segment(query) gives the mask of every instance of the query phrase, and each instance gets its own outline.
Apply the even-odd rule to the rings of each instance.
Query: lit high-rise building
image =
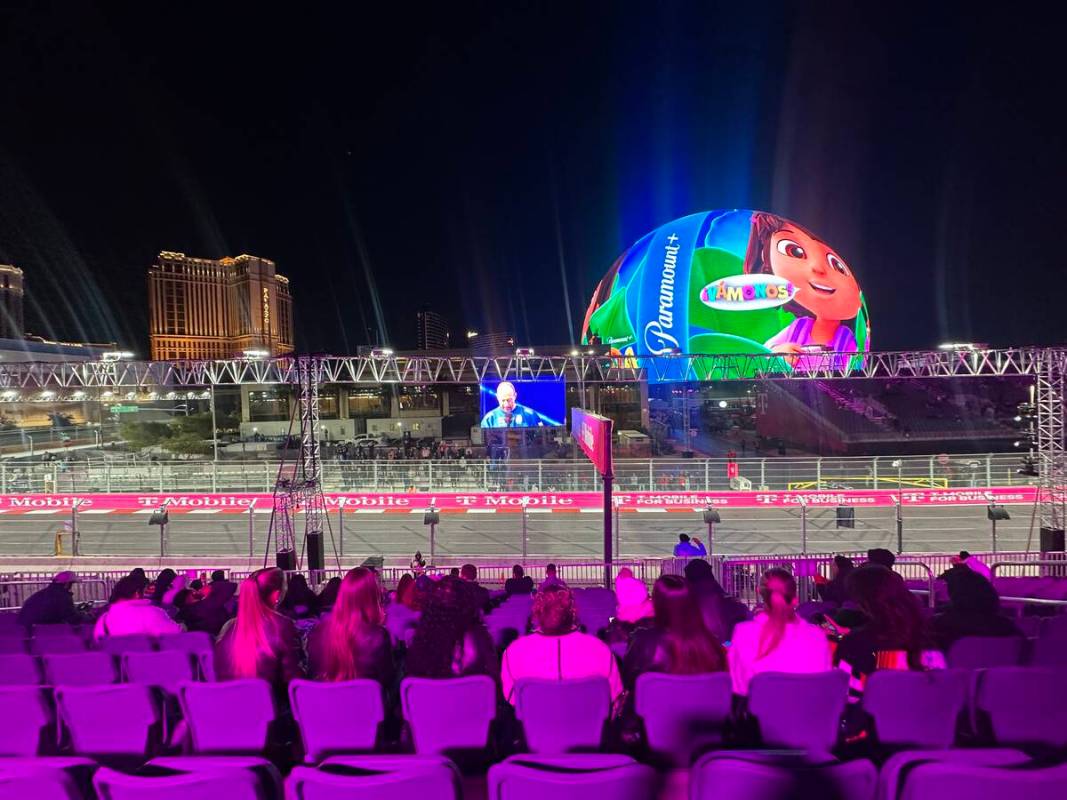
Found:
[[[155,360],[228,358],[252,350],[263,350],[274,356],[294,350],[292,302],[288,278],[276,273],[274,261],[249,255],[214,260],[189,257],[182,253],[163,251],[148,272],[151,358]]]
[[[24,297],[23,271],[17,267],[0,264],[0,339],[21,339],[24,333],[23,301]]]
[[[450,335],[447,323],[443,316],[426,308],[417,313],[417,349],[422,350],[448,349],[450,345]]]

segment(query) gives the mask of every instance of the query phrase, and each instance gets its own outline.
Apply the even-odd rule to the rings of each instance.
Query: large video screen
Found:
[[[481,428],[515,428],[564,427],[566,412],[564,380],[514,380],[515,381],[484,382],[480,387]]]
[[[865,298],[853,268],[846,258],[818,236],[790,220],[765,212],[735,209],[704,212],[669,222],[643,237],[620,256],[597,287],[584,320],[583,344],[595,336],[611,355],[628,356],[778,354],[768,364],[774,371],[799,373],[830,369],[844,371],[860,368],[870,347],[870,328]],[[695,379],[720,378],[716,359],[694,359]]]

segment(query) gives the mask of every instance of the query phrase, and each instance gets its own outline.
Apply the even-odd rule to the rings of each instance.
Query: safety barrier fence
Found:
[[[1035,478],[1018,474],[1022,463],[1018,453],[966,455],[847,457],[755,457],[696,459],[615,459],[615,484],[617,491],[728,491],[741,485],[764,491],[982,488],[1032,485]],[[141,458],[80,459],[71,454],[70,460],[25,460],[0,462],[0,493],[225,492],[271,492],[281,465],[280,459],[240,461],[184,460],[166,461]],[[403,492],[536,491],[571,492],[598,491],[601,481],[590,463],[578,458],[551,460],[424,459],[322,460],[322,484],[327,491]]]
[[[760,603],[758,591],[760,576],[771,567],[784,567],[797,578],[799,600],[803,602],[817,600],[817,578],[831,578],[834,555],[829,554],[781,554],[753,557],[708,557],[713,572],[727,593],[753,607]],[[1037,579],[1067,577],[1067,554],[1015,553],[974,553],[975,557],[992,564],[995,578],[1011,571],[1013,576]],[[893,568],[933,606],[937,598],[936,578],[952,566],[954,553],[907,554],[897,558]],[[554,562],[559,577],[573,587],[603,586],[605,574],[603,562],[562,558],[550,561],[542,559],[523,561],[527,574],[537,583],[544,579],[546,565]],[[512,574],[514,562],[491,558],[473,559],[454,559],[444,558],[426,567],[425,572],[431,575],[447,574],[466,563],[477,565],[479,582],[492,589],[499,589]],[[0,575],[0,609],[17,609],[27,597],[47,585],[53,578],[54,572],[37,571]],[[682,574],[689,559],[652,559],[615,560],[610,571],[612,582],[624,567],[649,586],[662,574]],[[130,573],[122,570],[104,570],[80,574],[74,589],[75,602],[105,603],[115,583]],[[393,563],[378,566],[385,587],[393,588],[403,574],[412,572],[411,567]],[[331,578],[341,576],[352,564],[339,569],[333,565],[324,570],[303,571],[313,586],[319,586]],[[189,579],[197,577],[207,580],[208,573],[202,566],[175,570]],[[1010,595],[1011,602],[1039,604],[1042,598]],[[230,579],[238,581],[250,574],[250,569],[228,571]],[[844,553],[860,564],[866,557],[866,553]]]
[[[12,579],[4,578],[0,579],[0,609],[16,609],[22,606],[26,598],[50,584],[52,575],[30,576]],[[99,575],[81,576],[71,589],[75,604],[99,604],[106,603],[110,597],[111,591],[117,578],[105,577]]]

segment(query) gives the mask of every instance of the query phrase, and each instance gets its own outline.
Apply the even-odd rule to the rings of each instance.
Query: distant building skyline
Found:
[[[289,279],[276,272],[276,264],[269,259],[245,254],[215,260],[192,257],[180,252],[162,251],[148,272],[150,353],[153,360],[230,358],[249,350],[263,350],[273,357],[294,351],[294,329]]]
[[[24,274],[21,269],[12,265],[0,264],[0,339],[20,339],[24,334]]]
[[[474,355],[487,357],[494,356],[513,355],[515,348],[515,339],[513,334],[501,331],[481,332],[470,331],[467,335],[467,340],[466,344]]]
[[[416,345],[418,350],[429,350],[448,349],[451,345],[451,338],[447,322],[442,315],[425,307],[417,313],[417,330]]]

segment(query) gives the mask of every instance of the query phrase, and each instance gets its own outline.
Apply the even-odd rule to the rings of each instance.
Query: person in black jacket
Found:
[[[476,566],[468,563],[463,565],[459,572],[460,577],[466,590],[471,596],[475,606],[484,612],[489,610],[491,599],[491,594],[489,589],[479,584],[477,580],[478,575]]]
[[[846,589],[846,582],[849,575],[855,568],[853,560],[845,556],[838,555],[833,558],[832,577],[827,583],[817,585],[817,594],[823,601],[840,605],[849,599]]]
[[[483,674],[495,677],[498,673],[496,651],[491,637],[471,596],[464,588],[461,580],[446,577],[434,583],[423,602],[423,609],[407,654],[407,674],[414,677],[447,678]]]
[[[513,576],[505,582],[504,589],[508,596],[515,595],[528,595],[533,593],[534,589],[534,584],[533,579],[526,575],[522,566],[516,564],[513,567]]]
[[[625,686],[632,688],[638,676],[646,672],[659,672],[671,674],[698,674],[725,671],[727,667],[726,654],[721,644],[707,628],[695,597],[684,578],[674,575],[663,575],[656,581],[652,594],[654,617],[651,625],[637,627],[631,639],[623,663],[623,675]]]
[[[727,596],[724,590],[715,577],[711,565],[702,559],[690,559],[685,568],[685,577],[700,609],[707,629],[722,643],[730,640],[736,624],[750,619],[751,615],[747,607],[734,598]]]
[[[394,678],[391,637],[383,626],[384,614],[377,576],[367,568],[360,567],[350,570],[344,577],[333,609],[308,636],[309,675],[314,679],[328,681],[345,681],[364,678],[375,680],[388,687]]]
[[[225,623],[235,615],[236,607],[234,596],[238,586],[230,581],[220,579],[211,581],[207,588],[207,594],[203,599],[185,606],[178,612],[178,620],[184,624],[189,631],[201,631],[210,634],[213,638],[218,636]]]
[[[63,571],[54,576],[50,584],[27,598],[18,614],[17,622],[31,634],[34,625],[44,624],[77,623],[82,620],[73,602],[73,584],[77,581],[77,577],[73,572]]]
[[[946,583],[950,602],[948,608],[934,617],[933,623],[934,637],[939,647],[946,652],[956,640],[969,636],[996,637],[1023,635],[1014,622],[1001,614],[999,599],[996,591],[986,578],[965,565],[955,565],[942,576]]]
[[[285,590],[285,574],[278,568],[269,568],[256,571],[243,581],[240,587],[237,616],[223,627],[215,648],[216,671],[220,680],[259,678],[270,683],[279,709],[288,706],[288,684],[295,678],[303,677],[299,636],[293,622],[276,610]]]

